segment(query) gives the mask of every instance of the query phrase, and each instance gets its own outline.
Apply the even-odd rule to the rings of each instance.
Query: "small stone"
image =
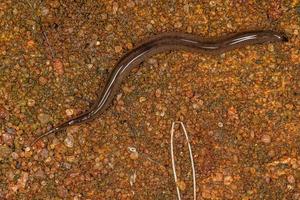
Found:
[[[208,189],[203,189],[202,193],[201,194],[202,197],[206,199],[210,199],[212,195],[211,196],[211,191]]]
[[[146,101],[146,98],[144,97],[140,97],[139,100],[140,104],[141,103]]]
[[[295,183],[295,179],[293,175],[289,175],[287,178],[287,180],[290,184],[294,184]]]
[[[41,169],[37,170],[34,174],[34,176],[37,178],[41,178],[41,179],[45,178],[45,174],[43,170]]]
[[[262,136],[261,141],[266,144],[269,144],[271,141],[271,137],[268,135],[266,134]]]
[[[10,146],[13,145],[14,140],[14,136],[11,134],[6,133],[2,135],[2,139],[4,143]]]
[[[268,46],[268,50],[271,52],[274,52],[274,45],[273,44],[269,44]]]
[[[71,135],[75,133],[76,134],[78,132],[79,128],[79,126],[75,126],[77,125],[68,127],[66,131],[68,135]]]
[[[41,157],[44,159],[46,159],[48,157],[49,153],[49,152],[45,147],[40,153]]]
[[[126,46],[129,50],[133,48],[133,44],[129,42],[129,43],[126,44]]]
[[[182,23],[180,22],[176,22],[174,26],[176,27],[174,28],[181,28],[182,27]]]
[[[12,150],[7,146],[6,145],[2,145],[1,147],[0,145],[0,160],[2,160],[2,159],[7,157],[11,154]]]
[[[49,9],[45,7],[42,6],[41,9],[41,15],[44,16],[48,15],[49,11]]]
[[[122,47],[120,46],[116,46],[115,48],[115,52],[118,53],[120,53],[122,51]]]
[[[185,13],[189,13],[190,4],[185,4],[183,7],[183,9]]]
[[[223,179],[223,174],[218,172],[219,173],[216,173],[212,180],[215,182],[221,182]]]
[[[0,119],[6,119],[4,118],[8,117],[8,113],[6,109],[5,108],[0,106]]]
[[[117,12],[119,7],[117,2],[113,2],[113,14],[115,15]]]
[[[190,26],[187,27],[187,32],[190,33],[192,33],[192,27]]]
[[[108,17],[109,16],[105,13],[103,13],[102,12],[101,17],[102,20],[106,20]]]
[[[12,152],[11,155],[13,159],[17,160],[19,157],[19,156],[16,152]]]
[[[151,59],[148,59],[148,63],[152,65],[157,65],[158,63],[157,59],[153,58],[149,58]]]
[[[68,194],[68,190],[63,186],[61,186],[63,185],[59,186],[57,192],[59,197],[66,199],[64,198],[66,198]]]
[[[218,122],[218,127],[222,128],[224,126],[222,122]]]
[[[178,187],[181,191],[185,191],[186,189],[186,185],[184,181],[177,181],[177,183],[176,183]]]
[[[41,76],[40,78],[39,76],[39,81],[40,85],[46,85],[48,81],[46,78]]]
[[[46,124],[51,120],[51,116],[47,114],[41,113],[39,114],[38,115],[38,119],[42,124]]]
[[[146,27],[147,30],[150,31],[153,29],[153,25],[151,24],[147,24]]]
[[[53,65],[55,71],[58,75],[62,75],[64,72],[63,64],[59,59],[55,59],[57,60],[54,60]]]
[[[72,109],[68,109],[64,112],[66,112],[66,115],[70,117],[71,116],[74,114],[74,110]]]
[[[135,6],[135,2],[131,0],[129,0],[127,3],[127,5],[129,8],[133,8]]]
[[[211,7],[215,7],[216,6],[216,2],[214,1],[210,1],[209,4]]]
[[[155,94],[155,95],[157,98],[161,97],[162,92],[161,91],[160,89],[156,89]]]
[[[30,175],[26,172],[23,172],[21,176],[18,180],[17,184],[18,188],[25,188],[26,186],[26,184],[28,180],[28,175]]]
[[[16,132],[17,131],[13,128],[7,128],[6,131],[8,134],[15,134]]]
[[[295,200],[300,200],[300,193],[295,193],[294,195],[293,193],[292,199]]]
[[[138,152],[135,151],[135,152],[130,153],[130,157],[133,161],[134,160],[138,159],[139,155]]]
[[[35,46],[35,42],[33,40],[29,40],[27,43],[27,47],[29,48],[33,48]]]
[[[111,31],[113,28],[114,27],[110,24],[108,24],[105,28],[106,31]]]
[[[230,185],[232,183],[233,179],[231,176],[225,176],[224,179],[224,185]]]
[[[28,152],[32,149],[30,147],[26,147],[25,150],[25,152]]]
[[[64,143],[67,147],[72,148],[74,145],[74,138],[70,135],[69,135],[65,138]]]
[[[235,120],[239,119],[239,117],[237,111],[234,107],[230,107],[227,112],[228,114],[228,118],[231,120]]]
[[[31,107],[35,105],[35,100],[31,99],[28,99],[27,104],[30,108]]]
[[[53,8],[57,8],[60,7],[60,3],[59,0],[54,0],[50,1],[49,5]]]
[[[203,100],[200,100],[200,99],[195,102],[197,103],[193,103],[192,106],[192,107],[197,110],[198,109],[200,109],[203,105],[204,104]]]

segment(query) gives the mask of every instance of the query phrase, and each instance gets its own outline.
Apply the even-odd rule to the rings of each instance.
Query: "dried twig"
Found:
[[[171,155],[172,165],[173,173],[175,182],[176,184],[177,182],[177,176],[175,166],[175,161],[174,157],[173,144],[174,130],[175,122],[172,123],[171,134],[171,144],[170,142],[171,148]],[[181,200],[180,191],[178,185],[177,187],[177,183],[176,186],[177,193],[178,199],[179,200]]]
[[[190,158],[192,168],[193,180],[193,190],[194,200],[196,200],[196,183],[195,168],[194,163],[191,146],[189,140],[187,132],[185,127],[183,123],[184,122],[179,122],[183,130],[188,146]],[[174,127],[176,122],[174,122],[172,123],[171,132],[171,144],[170,142],[171,149],[170,147],[171,155],[172,164],[174,179],[176,184],[176,188],[177,192],[178,200],[181,200],[180,192],[179,188],[177,184],[177,178],[175,165],[174,152],[174,144],[173,140],[174,136]]]

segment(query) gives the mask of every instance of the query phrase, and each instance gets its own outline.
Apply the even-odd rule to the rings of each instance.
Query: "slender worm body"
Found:
[[[287,37],[281,33],[273,31],[253,31],[251,32],[239,33],[228,37],[220,38],[215,40],[203,39],[198,36],[190,34],[174,32],[160,34],[155,36],[139,45],[122,57],[116,65],[98,98],[92,107],[82,114],[59,125],[38,137],[31,143],[31,146],[44,137],[62,130],[72,125],[80,124],[91,120],[106,110],[111,103],[119,88],[122,81],[129,73],[133,67],[138,65],[146,59],[153,55],[164,51],[175,50],[195,51],[197,52],[211,54],[219,54],[238,48],[243,47],[247,45],[258,44],[273,42],[284,42],[288,41]]]

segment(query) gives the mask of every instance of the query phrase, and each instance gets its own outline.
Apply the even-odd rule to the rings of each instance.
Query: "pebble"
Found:
[[[223,179],[223,174],[218,172],[218,174],[217,172],[213,178],[213,181],[216,182],[221,182]]]
[[[27,172],[23,172],[21,176],[18,180],[18,184],[17,182],[18,188],[25,188],[26,186],[26,184],[28,180],[29,174]]]
[[[138,152],[134,151],[136,152],[132,152],[130,153],[130,157],[133,161],[134,160],[138,159],[139,155]]]
[[[2,139],[4,143],[10,146],[13,145],[14,140],[14,136],[11,134],[5,133],[2,135]]]
[[[157,98],[161,97],[162,92],[161,91],[160,89],[156,89],[155,94],[155,95]]]
[[[141,103],[146,101],[146,98],[144,97],[140,97],[139,100],[140,104]]]
[[[211,199],[212,194],[211,196],[211,190],[209,189],[203,189],[202,193],[201,194],[202,197],[206,199]]]
[[[218,122],[218,127],[222,128],[224,126],[222,122]]]
[[[68,135],[71,135],[75,133],[76,134],[78,132],[79,128],[80,127],[75,125],[73,126],[68,127],[66,131]]]
[[[117,2],[113,2],[113,14],[115,15],[117,12],[119,7]]]
[[[8,134],[15,134],[16,132],[17,131],[13,128],[7,128],[6,131]]]
[[[28,99],[27,104],[29,107],[33,107],[35,104],[35,100],[31,99]]]
[[[184,181],[177,181],[177,185],[178,187],[181,191],[185,191],[186,189],[186,185]]]
[[[158,63],[157,59],[153,58],[149,58],[151,59],[148,59],[148,63],[152,65],[156,66]]]
[[[269,44],[268,46],[268,50],[271,52],[274,52],[274,45],[273,44]]]
[[[129,0],[127,3],[127,5],[129,8],[133,8],[135,6],[135,2],[131,0]]]
[[[13,159],[17,160],[19,157],[19,156],[16,152],[12,152],[11,155]]]
[[[72,109],[66,109],[66,111],[65,111],[67,116],[69,116],[69,117],[73,115],[74,114],[74,110]]]
[[[34,174],[34,176],[37,178],[41,178],[41,179],[45,178],[45,174],[43,170],[41,169],[37,170]]]
[[[129,50],[133,48],[133,44],[129,42],[130,43],[126,43],[126,46]]]
[[[293,175],[289,175],[287,178],[287,180],[290,184],[294,184],[295,183],[295,179]]]
[[[106,20],[108,17],[109,16],[105,13],[103,13],[102,12],[101,17],[102,20]]]
[[[39,77],[39,82],[41,86],[42,84],[42,86],[47,84],[48,80],[44,77],[40,76],[42,77]]]
[[[11,153],[12,151],[10,147],[9,149],[9,147],[5,145],[1,145],[0,148],[0,160],[2,160],[4,158],[8,157]]]
[[[42,124],[46,124],[51,120],[51,116],[47,114],[41,113],[39,114],[38,115],[38,119]]]
[[[69,135],[65,138],[64,143],[65,145],[70,148],[73,148],[74,144],[74,140],[73,136]]]
[[[68,193],[67,189],[63,186],[61,184],[59,187],[58,185],[58,189],[57,192],[58,196],[65,199],[67,197]]]
[[[188,26],[187,28],[187,32],[190,33],[192,33],[193,30],[191,26]]]
[[[45,148],[41,150],[43,151],[40,152],[40,156],[44,159],[46,159],[48,157],[49,153],[49,151]]]
[[[35,46],[35,42],[33,40],[29,40],[27,43],[27,47],[29,48],[33,48]]]
[[[237,111],[234,107],[230,107],[227,112],[228,113],[228,117],[230,120],[234,120],[239,119],[239,117]]]
[[[48,15],[49,11],[50,10],[46,7],[42,6],[41,9],[41,15],[44,16]]]
[[[185,4],[183,7],[185,13],[189,13],[190,4],[189,6],[189,4]]]
[[[0,106],[0,119],[6,119],[4,118],[8,117],[8,113],[6,109],[5,108]]]
[[[30,147],[26,147],[24,150],[26,151],[24,152],[28,152],[32,149]]]
[[[228,185],[227,186],[231,184],[233,181],[233,180],[232,176],[225,176],[224,179],[224,185]]]
[[[300,193],[295,193],[294,195],[293,193],[292,200],[300,200]]]
[[[106,31],[111,31],[113,28],[114,27],[110,24],[108,24],[105,28]]]
[[[53,0],[49,2],[49,5],[53,8],[59,8],[60,7],[60,3],[59,0]]]
[[[174,26],[176,27],[174,28],[181,28],[182,27],[182,23],[180,22],[176,22]]]
[[[261,141],[266,144],[269,144],[271,141],[271,137],[268,135],[266,134],[262,136]]]
[[[59,59],[55,59],[57,60],[54,60],[53,65],[54,69],[56,73],[56,74],[61,75],[65,74],[64,73],[64,69],[63,64]]]
[[[116,46],[115,48],[115,52],[118,53],[120,53],[122,51],[122,47],[120,46]]]

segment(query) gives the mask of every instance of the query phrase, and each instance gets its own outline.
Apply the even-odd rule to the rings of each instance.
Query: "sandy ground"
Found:
[[[120,0],[116,1],[90,0],[59,1],[55,0],[1,0],[0,6],[0,199],[85,199],[139,199],[151,200],[176,199],[176,185],[174,181],[170,153],[170,129],[173,121],[181,120],[187,128],[194,155],[197,189],[197,199],[255,199],[272,200],[277,199],[300,200],[300,42],[300,2],[296,0],[216,0],[212,1],[172,0]],[[93,103],[119,58],[144,39],[161,32],[174,31],[186,32],[213,38],[237,32],[263,29],[275,30],[286,33],[290,39],[288,43],[249,46],[216,56],[178,51],[162,53],[149,59],[136,68],[124,82],[114,102],[105,113],[92,122],[69,128],[65,131],[45,138],[28,151],[23,150],[34,138],[54,126],[83,112]],[[192,175],[187,144],[178,127],[175,132],[175,156],[179,187],[183,199],[193,199]]]

